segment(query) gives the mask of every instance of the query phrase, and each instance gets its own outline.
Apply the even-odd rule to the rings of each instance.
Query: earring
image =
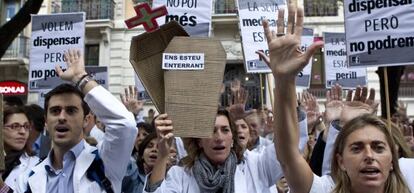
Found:
[[[231,143],[231,148],[233,148],[234,142]]]

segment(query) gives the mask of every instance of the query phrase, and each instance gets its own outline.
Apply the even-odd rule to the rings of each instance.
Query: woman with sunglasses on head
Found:
[[[29,155],[25,150],[31,127],[28,117],[26,113],[22,107],[11,106],[5,108],[3,112],[3,118],[4,126],[3,131],[4,145],[4,149],[6,154],[5,159],[5,170],[2,174],[2,179],[10,188],[14,190],[17,186],[16,181],[20,174],[30,172],[33,166],[37,164],[40,160],[35,156]]]

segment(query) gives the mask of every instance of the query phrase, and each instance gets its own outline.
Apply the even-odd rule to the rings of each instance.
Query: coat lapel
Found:
[[[33,173],[28,179],[28,183],[32,192],[46,192],[47,175],[45,167],[44,161],[41,163],[33,168]]]
[[[79,190],[80,187],[79,187],[81,180],[82,177],[86,176],[86,172],[89,167],[94,159],[95,157],[95,155],[91,152],[97,148],[95,148],[85,143],[85,148],[77,158],[76,161],[73,177],[74,183],[74,189],[76,193],[78,189]]]

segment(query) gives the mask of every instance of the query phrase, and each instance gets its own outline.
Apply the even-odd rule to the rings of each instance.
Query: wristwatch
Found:
[[[87,74],[85,75],[81,78],[81,80],[76,84],[78,85],[76,85],[79,90],[82,91],[87,83],[90,81],[94,80],[92,75],[91,74]]]

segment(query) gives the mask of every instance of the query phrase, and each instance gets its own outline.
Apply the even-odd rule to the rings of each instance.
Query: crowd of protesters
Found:
[[[234,80],[231,85],[230,104],[218,107],[211,138],[175,138],[173,123],[168,114],[161,114],[144,119],[141,114],[144,102],[138,99],[138,90],[133,87],[126,88],[119,100],[95,82],[85,70],[82,57],[78,50],[69,50],[64,54],[68,67],[65,72],[59,67],[55,68],[60,78],[74,84],[63,84],[55,88],[46,95],[44,108],[34,104],[28,105],[14,98],[5,98],[3,111],[5,166],[0,183],[1,192],[83,192],[131,193],[152,192],[202,193],[265,192],[327,192],[344,193],[350,192],[403,193],[414,192],[414,152],[413,122],[407,114],[407,106],[400,102],[397,112],[392,117],[392,124],[377,116],[378,103],[375,97],[375,90],[363,86],[345,92],[338,84],[327,90],[323,113],[317,98],[307,91],[296,94],[295,76],[305,66],[315,51],[323,45],[317,41],[304,52],[298,49],[303,27],[303,10],[289,4],[287,27],[280,21],[274,32],[264,20],[264,29],[270,52],[269,58],[262,53],[276,80],[274,108],[245,109],[249,95],[239,80]],[[284,20],[284,11],[280,10],[278,21]]]

